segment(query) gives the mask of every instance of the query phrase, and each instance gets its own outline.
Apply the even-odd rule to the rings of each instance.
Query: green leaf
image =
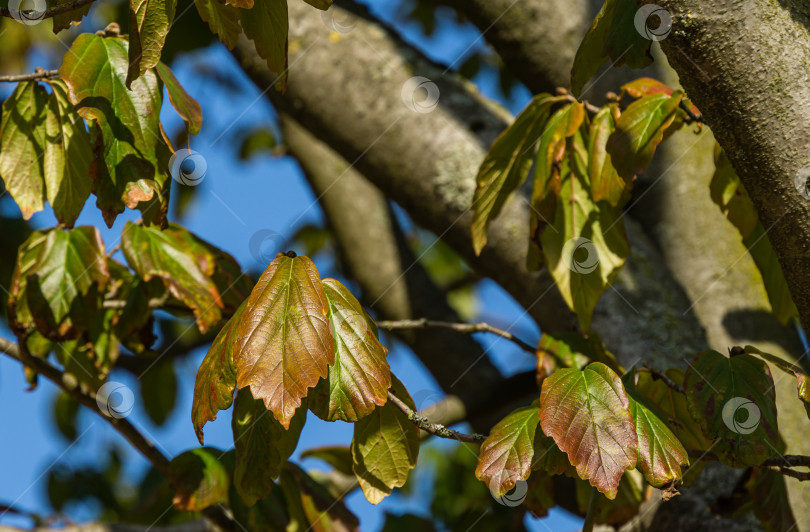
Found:
[[[566,303],[577,315],[582,331],[589,331],[593,311],[598,300],[617,275],[630,251],[622,220],[622,211],[604,202],[595,203],[590,199],[586,154],[581,136],[578,132],[568,140],[565,155],[559,167],[559,174],[554,171],[551,177],[558,194],[557,204],[553,211],[552,225],[545,228],[540,236],[544,261]],[[536,212],[541,213],[542,203],[534,203],[541,206]],[[536,190],[541,184],[535,183]]]
[[[202,111],[199,103],[189,95],[179,82],[170,68],[164,62],[158,62],[156,66],[156,72],[166,87],[170,102],[178,114],[186,123],[189,135],[197,135],[201,129],[202,121]]]
[[[169,149],[160,133],[159,118],[162,97],[156,75],[150,70],[133,82],[129,91],[125,85],[128,66],[128,49],[126,40],[115,37],[103,37],[92,34],[80,34],[64,57],[59,72],[69,89],[69,97],[80,116],[95,123],[96,150],[101,159],[92,168],[97,205],[102,211],[106,224],[111,227],[115,219],[126,208],[142,208],[145,222],[164,224],[168,203],[168,171]]]
[[[753,346],[748,345],[744,347],[744,352],[748,354],[756,354],[785,372],[794,375],[797,380],[797,393],[799,398],[804,404],[809,420],[810,418],[810,381],[804,370],[800,367],[772,354],[764,352]]]
[[[789,532],[797,529],[797,522],[790,505],[786,483],[786,477],[780,473],[766,468],[753,468],[751,476],[746,483],[746,488],[749,492],[755,515],[760,521],[767,532]]]
[[[627,181],[618,175],[606,148],[609,137],[615,130],[615,117],[619,115],[618,104],[612,104],[603,108],[593,117],[588,140],[588,174],[591,184],[591,198],[596,202],[603,200],[607,201],[611,206],[621,208],[629,199],[629,193],[633,181]]]
[[[192,408],[192,420],[198,440],[203,444],[203,426],[208,422],[216,419],[218,411],[228,409],[233,402],[233,396],[236,385],[236,371],[233,365],[233,352],[236,345],[236,325],[244,309],[244,304],[223,327],[217,335],[202,362],[197,374],[194,390]]]
[[[409,472],[415,466],[419,450],[420,440],[419,430],[404,413],[391,403],[387,403],[383,406],[377,407],[372,414],[355,423],[352,444],[353,469],[367,500],[373,504],[379,503],[396,488],[405,485]],[[400,381],[392,375],[391,391],[412,409],[416,410],[414,403],[407,391]]]
[[[77,324],[86,329],[97,305],[98,294],[103,292],[110,275],[104,250],[104,245],[97,229],[93,227],[79,227],[70,230],[52,229],[32,233],[20,248],[11,287],[9,305],[12,315],[19,326],[26,328],[35,324],[45,335],[66,336]]]
[[[140,391],[144,408],[150,419],[158,426],[163,425],[174,408],[177,396],[177,378],[173,366],[170,362],[156,364],[148,369],[139,377]]]
[[[316,532],[346,532],[359,530],[359,523],[356,517],[347,509],[342,500],[331,495],[327,489],[316,481],[299,467],[289,462],[282,472],[279,482],[287,502],[287,509],[290,520],[287,530],[298,530],[303,531],[312,530]]]
[[[55,79],[48,81],[53,90],[48,99],[48,112],[45,122],[47,141],[44,156],[44,179],[47,199],[51,204],[57,219],[63,225],[71,228],[91,193],[90,167],[93,155],[89,136],[84,122],[76,113],[74,106],[70,103],[67,92],[67,87],[63,81]]]
[[[258,55],[265,59],[269,70],[278,75],[276,86],[283,91],[286,86],[287,76],[288,16],[286,0],[255,0],[253,8],[249,10],[241,10],[240,15],[241,24],[246,36],[254,42]]]
[[[671,96],[661,93],[649,94],[630,104],[616,122],[616,129],[609,138],[606,147],[618,175],[627,180],[631,180],[633,176],[644,172],[651,161],[657,146],[669,135],[682,125],[681,121],[675,122],[683,95],[683,91],[675,91]]]
[[[304,0],[309,4],[314,7],[321,10],[328,10],[332,4],[333,0]]]
[[[199,511],[205,508],[228,500],[229,476],[226,468],[218,459],[223,453],[217,449],[209,448],[196,448],[185,452],[172,459],[169,465],[169,474],[170,482],[175,492],[173,503],[178,509],[186,511]]]
[[[216,0],[194,0],[195,5],[202,20],[207,22],[211,31],[219,36],[219,38],[229,49],[233,49],[242,31],[239,22],[241,12],[239,8],[221,3]]]
[[[547,438],[539,428],[539,405],[535,403],[531,406],[519,408],[513,411],[495,425],[482,445],[475,474],[478,479],[485,482],[495,497],[502,497],[515,487],[516,482],[528,480],[535,462],[541,459],[546,448],[543,441]]]
[[[309,258],[302,256],[292,257],[281,255],[270,263],[251,293],[236,329],[238,341],[233,354],[233,360],[237,373],[237,388],[250,387],[254,397],[263,399],[267,408],[284,427],[288,428],[293,415],[307,393],[307,389],[316,385],[319,379],[327,376],[329,367],[335,360],[335,346],[327,317],[329,307],[316,267]]]
[[[92,3],[76,9],[53,16],[53,33],[55,34],[64,29],[68,29],[74,25],[78,25],[84,16],[88,14],[92,5]],[[57,0],[52,6],[53,8],[69,4],[76,0]]]
[[[254,505],[256,501],[268,497],[274,485],[273,480],[279,476],[282,468],[295,449],[306,419],[306,407],[299,408],[286,429],[276,420],[271,412],[266,409],[262,400],[254,399],[249,389],[245,388],[237,392],[232,422],[233,435],[236,452],[236,463],[234,473],[234,485],[245,504],[249,507]]]
[[[624,471],[635,468],[638,456],[638,439],[632,415],[629,410],[629,400],[620,379],[610,368],[600,363],[592,363],[583,370],[572,368],[560,369],[543,381],[540,400],[540,421],[543,432],[552,438],[560,449],[568,455],[570,463],[575,466],[580,477],[587,480],[610,499],[614,499]]]
[[[538,357],[548,356],[552,358],[564,367],[582,367],[589,362],[602,362],[617,373],[625,373],[624,369],[618,362],[613,354],[608,351],[598,335],[593,333],[586,337],[578,333],[566,333],[555,335],[544,333],[541,337],[537,349]]]
[[[629,401],[629,409],[634,420],[638,439],[639,451],[637,468],[642,472],[647,483],[657,488],[672,487],[684,477],[680,465],[689,465],[689,458],[686,450],[664,421],[665,415],[636,391],[635,382],[635,371],[630,371],[622,379]]]
[[[571,73],[572,92],[578,99],[586,82],[595,75],[601,65],[610,57],[613,68],[626,64],[632,68],[644,68],[652,64],[653,60],[650,50],[651,40],[641,35],[635,27],[634,20],[638,7],[633,0],[606,0],[596,17],[577,51]]]
[[[131,87],[132,82],[159,63],[163,46],[174,19],[178,0],[130,0],[129,11],[129,48],[128,52],[129,64],[126,80],[127,89]]]
[[[44,154],[48,140],[45,124],[48,94],[36,81],[20,82],[11,96],[4,101],[2,107],[2,122],[0,122],[0,174],[6,189],[20,208],[24,219],[29,219],[35,213],[44,208]]]
[[[212,277],[215,272],[215,250],[178,225],[172,223],[165,231],[155,227],[145,227],[128,221],[122,232],[121,244],[123,252],[129,264],[141,279],[148,281],[154,278],[160,279],[173,296],[177,298],[193,310],[200,331],[204,332],[219,322],[222,316],[221,310],[224,306],[220,291]]]
[[[329,306],[329,324],[335,343],[335,362],[329,367],[327,379],[321,379],[310,394],[309,408],[319,417],[327,421],[340,420],[354,422],[372,413],[376,407],[386,404],[388,389],[391,385],[390,368],[386,360],[387,350],[379,341],[375,324],[347,288],[338,281],[329,278],[322,281],[324,290]]]
[[[778,432],[774,385],[770,371],[764,361],[745,353],[728,357],[714,351],[704,351],[696,356],[686,372],[684,382],[690,412],[707,437],[720,440],[713,448],[723,463],[734,467],[759,465],[766,459],[783,450],[784,445]]]
[[[78,434],[76,425],[80,405],[76,400],[65,392],[63,390],[54,396],[53,412],[52,412],[54,421],[59,432],[71,442],[75,440]]]
[[[476,188],[473,200],[474,212],[472,226],[473,244],[476,255],[480,254],[487,240],[486,230],[491,220],[497,217],[510,194],[522,184],[528,174],[536,149],[536,142],[543,131],[553,103],[564,101],[564,97],[553,97],[549,94],[544,93],[536,96],[508,128],[496,139],[482,163],[476,179]]]
[[[351,449],[346,446],[328,446],[310,449],[301,453],[301,458],[314,458],[319,459],[331,465],[337,471],[345,475],[353,475]]]

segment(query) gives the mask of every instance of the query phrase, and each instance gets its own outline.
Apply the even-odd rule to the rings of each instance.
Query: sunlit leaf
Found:
[[[97,307],[98,294],[102,292],[109,278],[109,272],[103,244],[98,230],[93,227],[78,227],[70,230],[52,229],[33,233],[20,248],[11,287],[9,306],[14,308],[18,325],[25,327],[35,324],[45,334],[66,335],[77,323],[84,328],[88,328],[93,312]]]
[[[685,374],[684,385],[687,395],[690,412],[707,437],[720,440],[712,449],[723,462],[732,466],[752,466],[761,464],[764,460],[785,449],[778,431],[774,384],[770,371],[765,362],[751,355],[743,354],[728,357],[713,351],[704,351],[695,357]]]
[[[477,184],[473,200],[473,216],[472,229],[473,243],[476,254],[480,254],[487,240],[486,232],[490,221],[497,217],[510,194],[520,186],[527,176],[537,149],[536,143],[546,125],[552,105],[557,102],[563,101],[563,97],[553,97],[549,94],[543,93],[535,97],[508,128],[495,140],[481,166],[476,179]]]
[[[630,371],[622,379],[630,404],[629,410],[634,420],[639,444],[638,468],[644,475],[645,480],[651,485],[658,488],[673,486],[683,478],[681,465],[689,465],[689,458],[686,450],[664,421],[666,416],[655,407],[653,403],[647,401],[635,388],[635,371]]]
[[[335,346],[327,317],[329,306],[316,267],[309,258],[302,256],[293,257],[282,254],[270,263],[248,298],[243,314],[236,326],[238,342],[233,354],[233,360],[237,373],[237,388],[249,386],[254,397],[263,399],[267,408],[285,428],[289,427],[290,421],[310,387],[314,387],[319,379],[327,376],[329,367],[335,360]]]
[[[129,64],[125,85],[129,88],[134,80],[159,63],[163,46],[174,19],[177,4],[177,0],[130,0],[129,11],[129,48],[128,52]]]
[[[306,418],[306,408],[299,408],[286,430],[265,407],[263,401],[253,398],[249,389],[245,388],[237,393],[232,421],[233,437],[236,450],[236,461],[234,473],[234,484],[246,506],[252,506],[258,500],[267,498],[274,485],[273,480],[279,476],[282,468],[295,449]]]
[[[175,493],[173,500],[174,506],[181,510],[188,511],[198,511],[218,503],[227,502],[230,482],[226,467],[218,459],[223,453],[215,448],[197,448],[185,452],[175,457],[169,465],[169,478]]]
[[[44,155],[44,179],[47,199],[51,204],[60,223],[71,228],[91,193],[90,167],[92,158],[90,139],[84,122],[77,114],[73,105],[68,99],[67,88],[63,81],[59,80],[49,80],[52,92],[48,99],[48,111],[45,122],[46,137],[47,142]]]
[[[592,363],[583,370],[572,368],[560,369],[543,381],[540,402],[540,422],[544,433],[553,438],[559,448],[567,454],[571,464],[575,466],[580,477],[587,480],[610,499],[615,498],[624,471],[634,468],[638,457],[638,440],[628,398],[620,379],[610,368],[600,363]]]
[[[539,461],[545,449],[543,442],[546,438],[539,426],[539,404],[534,404],[531,406],[519,408],[509,414],[491,429],[489,435],[481,446],[478,463],[475,474],[478,479],[485,482],[495,497],[501,497],[514,488],[517,481],[524,481],[528,479],[535,461]]]
[[[608,140],[606,148],[619,175],[626,180],[632,179],[635,174],[643,173],[651,161],[657,146],[683,122],[678,122],[673,127],[683,95],[683,91],[675,91],[671,96],[661,93],[648,94],[629,105],[616,122],[616,129]]]
[[[45,125],[48,96],[45,90],[36,81],[20,82],[13,93],[2,104],[2,122],[0,122],[0,175],[7,190],[19,207],[25,220],[44,208],[44,153],[48,139]]]
[[[618,114],[618,104],[612,104],[601,109],[592,119],[590,133],[588,140],[588,175],[591,185],[591,197],[596,202],[605,200],[614,207],[621,207],[629,200],[629,193],[632,183],[619,176],[614,167],[610,156],[607,152],[606,145],[610,136],[615,130],[615,118]]]
[[[197,135],[201,129],[202,121],[202,113],[200,105],[197,101],[190,96],[179,82],[170,68],[164,62],[158,62],[155,69],[161,80],[166,87],[170,102],[180,117],[186,122],[189,134],[193,135]]]
[[[236,345],[236,324],[240,317],[244,307],[243,305],[222,328],[211,345],[198,371],[195,383],[192,407],[192,420],[198,440],[203,444],[203,426],[208,422],[216,419],[218,411],[229,408],[233,402],[233,396],[236,385],[236,371],[233,364],[233,352]]]
[[[121,242],[123,252],[129,264],[142,280],[148,281],[154,278],[160,279],[173,296],[180,300],[193,310],[200,331],[204,332],[220,321],[223,305],[220,292],[212,278],[214,271],[213,257],[206,262],[196,255],[200,250],[194,237],[183,228],[173,224],[165,230],[127,222],[122,232]]]
[[[96,124],[96,152],[102,158],[91,167],[94,180],[93,191],[98,198],[97,205],[102,211],[106,223],[110,227],[118,214],[126,208],[143,208],[145,222],[164,224],[168,203],[167,173],[169,150],[160,133],[159,118],[162,97],[155,72],[147,71],[127,88],[125,84],[128,67],[128,49],[126,40],[116,37],[105,37],[86,33],[78,36],[64,57],[59,72],[69,89],[69,97],[80,116]]]
[[[338,281],[329,278],[323,280],[323,287],[329,306],[329,324],[335,343],[335,361],[329,368],[327,378],[320,381],[310,393],[309,407],[319,417],[328,421],[340,420],[354,422],[370,414],[375,408],[386,403],[388,389],[391,385],[390,368],[386,360],[387,350],[379,341],[375,324],[347,288]]]
[[[230,49],[234,47],[241,33],[241,29],[239,21],[240,17],[240,9],[236,7],[222,3],[217,0],[194,0],[195,5],[203,21],[207,22],[210,29],[213,33],[217,34],[220,40]]]
[[[254,42],[258,55],[265,59],[269,70],[278,76],[276,84],[282,91],[286,87],[287,73],[288,19],[287,0],[254,0],[254,8],[247,10],[241,10],[241,24],[246,36]]]
[[[553,358],[563,367],[573,367],[580,368],[591,362],[599,362],[603,363],[618,373],[624,373],[624,369],[618,362],[613,354],[608,351],[598,335],[593,333],[586,337],[578,333],[566,333],[555,335],[544,333],[541,337],[537,349],[538,357],[544,356]]]
[[[373,504],[379,503],[396,488],[405,485],[409,472],[415,466],[419,450],[420,439],[419,430],[402,411],[389,402],[383,406],[377,407],[372,414],[355,423],[352,443],[353,469],[367,500]],[[412,409],[416,409],[412,399],[403,385],[396,377],[392,375],[392,392]]]

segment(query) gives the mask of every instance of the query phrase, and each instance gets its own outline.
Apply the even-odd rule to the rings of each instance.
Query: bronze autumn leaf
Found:
[[[249,386],[254,397],[263,400],[267,408],[286,429],[309,388],[314,387],[319,379],[327,377],[329,366],[335,362],[334,342],[327,319],[328,304],[316,267],[309,258],[303,256],[293,257],[282,255],[272,261],[259,280],[248,299],[242,316],[236,325],[237,339],[232,361],[236,370],[238,388]]]

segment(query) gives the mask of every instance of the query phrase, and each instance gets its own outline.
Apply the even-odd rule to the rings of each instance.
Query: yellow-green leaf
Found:
[[[347,509],[342,500],[329,493],[327,489],[296,465],[289,462],[281,474],[279,483],[287,503],[287,512],[289,519],[287,530],[323,532],[350,532],[359,530],[359,523],[357,518]]]
[[[404,485],[408,477],[409,471],[415,467],[420,445],[420,437],[419,430],[402,411],[389,402],[382,406],[376,408],[372,414],[355,423],[352,444],[353,470],[367,500],[373,504],[379,503],[396,488]],[[396,377],[392,375],[392,392],[412,409],[416,410],[414,403],[404,386]]]
[[[230,49],[234,47],[242,31],[239,22],[241,10],[239,8],[221,3],[217,0],[194,0],[195,5],[202,20],[208,23],[209,28],[213,33],[217,34],[220,40]]]
[[[227,502],[230,483],[227,469],[218,459],[223,453],[217,449],[209,448],[197,448],[185,452],[175,457],[169,464],[169,477],[171,485],[175,491],[173,502],[178,509],[185,511],[200,511],[207,507],[223,502]]]
[[[197,135],[201,129],[202,121],[202,111],[199,103],[188,94],[179,82],[170,68],[164,62],[158,62],[155,70],[166,87],[170,102],[178,114],[186,123],[190,135]]]
[[[129,88],[134,80],[159,63],[163,46],[174,19],[177,4],[177,0],[130,0],[129,11],[129,47],[128,51],[129,65],[125,84]]]
[[[543,381],[540,400],[540,421],[543,432],[552,438],[560,449],[568,455],[570,463],[576,467],[578,475],[612,500],[616,497],[619,483],[625,471],[635,467],[638,456],[638,439],[632,415],[629,410],[630,404],[620,379],[610,368],[600,363],[592,363],[583,370],[568,368],[558,370]]]
[[[293,257],[281,255],[270,263],[249,296],[243,313],[236,327],[238,342],[233,354],[238,388],[250,386],[253,397],[264,400],[266,407],[285,428],[289,427],[293,415],[310,387],[314,387],[319,379],[327,376],[329,367],[335,360],[335,348],[327,317],[329,307],[317,269],[310,259],[304,256]]]
[[[258,54],[265,59],[269,70],[278,76],[276,86],[282,90],[286,87],[287,73],[288,21],[287,0],[255,0],[253,8],[248,10],[241,10],[241,24],[246,36],[254,42]]]
[[[387,401],[387,392],[391,384],[390,368],[386,360],[387,350],[378,340],[376,326],[350,291],[338,281],[332,278],[323,280],[324,291],[329,305],[329,324],[335,343],[335,362],[329,368],[327,378],[319,381],[317,385],[310,393],[309,407],[319,417],[327,421],[340,420],[354,422],[372,413],[376,406],[383,406]]]
[[[621,207],[630,199],[629,191],[633,183],[619,176],[606,149],[607,141],[615,129],[615,117],[618,113],[618,104],[610,104],[602,109],[593,117],[588,140],[588,175],[591,183],[592,199],[596,202],[604,200],[614,207]]]

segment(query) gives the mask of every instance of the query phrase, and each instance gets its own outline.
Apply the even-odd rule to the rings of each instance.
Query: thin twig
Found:
[[[685,394],[685,390],[683,386],[679,385],[673,381],[664,373],[656,369],[651,367],[644,363],[643,365],[645,370],[649,372],[653,377],[654,380],[660,380],[669,387],[674,390],[681,393]]]
[[[771,466],[767,468],[774,471],[775,471],[784,475],[792,477],[797,479],[800,481],[806,481],[810,480],[810,472],[806,472],[798,471],[785,467],[781,467]]]
[[[68,379],[64,373],[44,360],[28,354],[16,344],[0,337],[0,352],[4,353],[51,381],[81,404],[94,412],[111,425],[122,435],[157,469],[168,478],[169,470],[169,459],[133,425],[124,418],[111,417],[102,412],[97,402],[95,393],[91,391],[84,391],[77,385],[73,379]],[[203,514],[214,523],[226,530],[235,530],[235,524],[220,508],[212,506],[203,510]]]
[[[801,481],[806,481],[810,480],[810,472],[797,471],[790,467],[810,467],[810,456],[798,455],[781,455],[783,456],[772,457],[765,460],[757,467],[764,467],[780,473],[797,479]],[[719,457],[711,453],[706,453],[702,451],[690,450],[688,453],[691,459],[709,461],[720,461]]]
[[[51,78],[58,75],[58,70],[47,70],[40,68],[38,68],[32,73],[13,75],[0,76],[0,82],[13,82],[30,81]]]
[[[18,16],[26,17],[27,14],[30,20],[41,20],[49,18],[65,13],[77,10],[96,1],[94,0],[75,0],[67,4],[56,6],[50,9],[46,10],[42,14],[33,13],[30,11],[21,11]],[[0,8],[0,16],[17,19],[8,8]]]
[[[428,328],[440,328],[452,330],[456,332],[468,334],[483,332],[497,335],[514,343],[530,354],[536,355],[536,349],[530,344],[518,338],[511,333],[483,322],[475,323],[459,323],[435,321],[424,318],[412,320],[382,321],[378,322],[378,327],[390,331],[396,330]]]
[[[398,397],[389,390],[388,396],[388,400],[403,412],[409,419],[413,423],[418,427],[423,430],[438,437],[471,443],[479,443],[485,440],[486,436],[479,434],[465,434],[449,429],[443,425],[431,422],[425,418],[419,415],[407,405]]]

